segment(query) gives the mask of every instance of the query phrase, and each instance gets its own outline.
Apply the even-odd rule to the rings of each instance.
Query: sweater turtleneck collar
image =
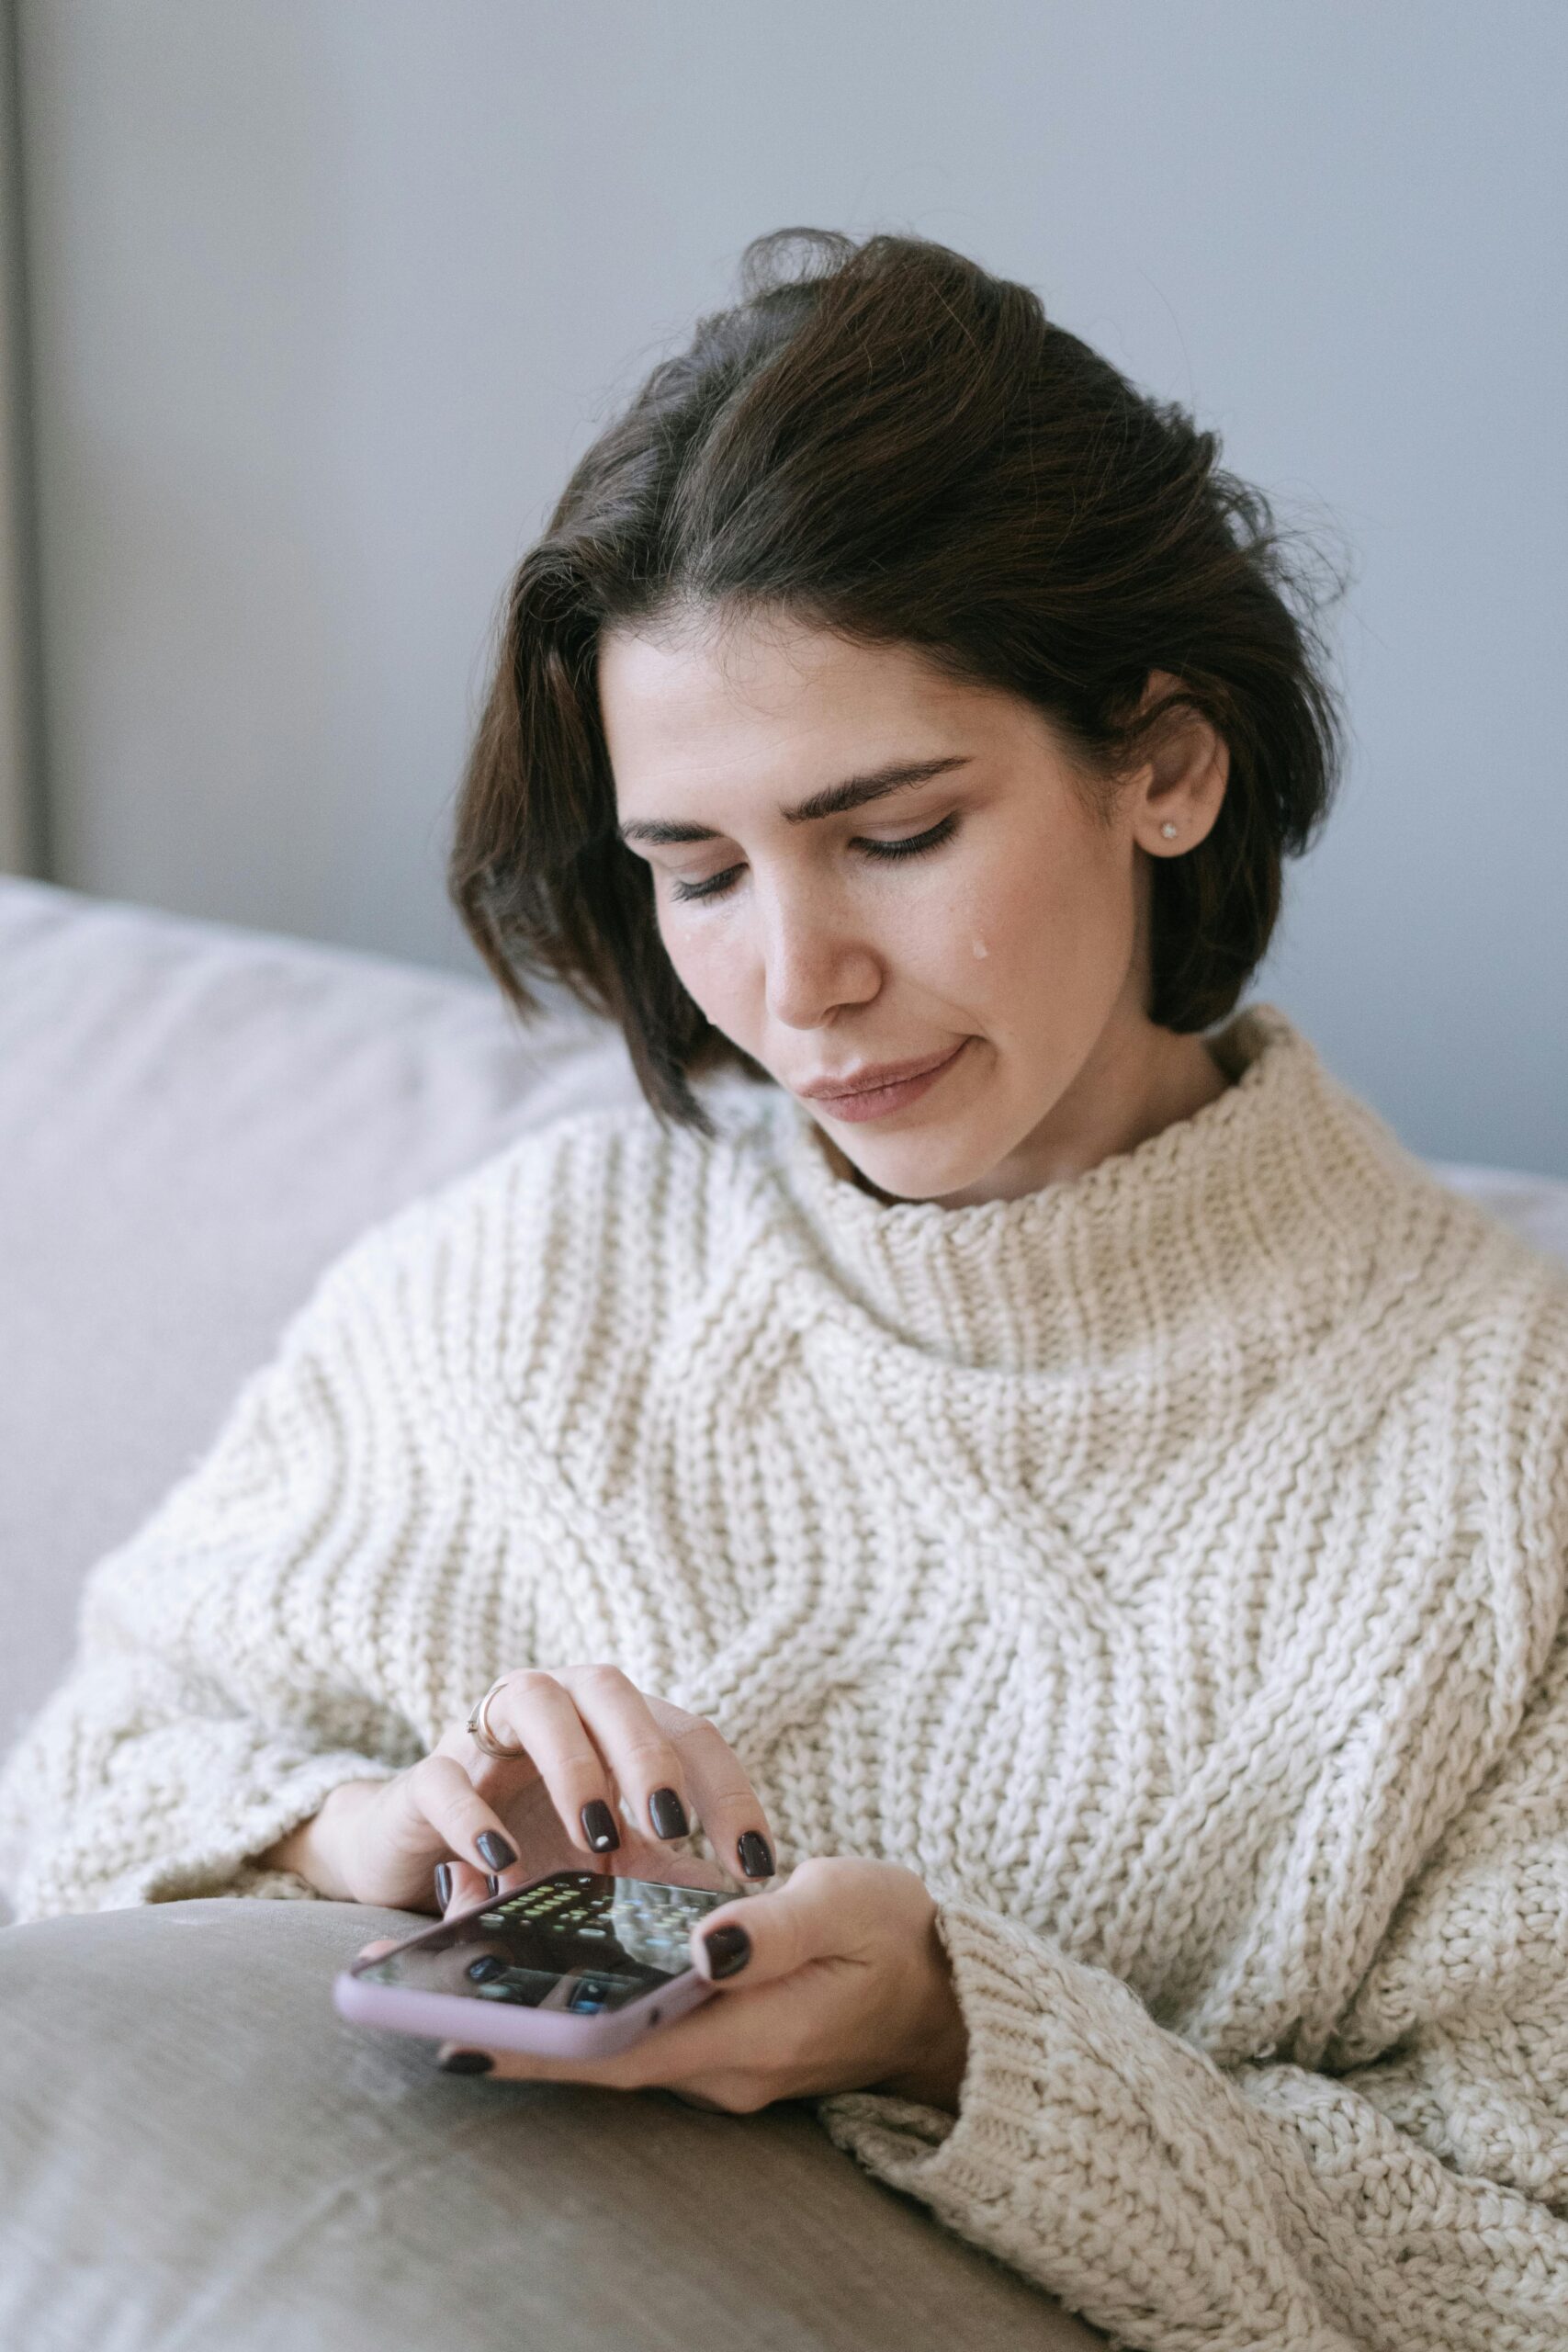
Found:
[[[1351,1307],[1387,1264],[1386,1244],[1396,1226],[1419,1251],[1422,1193],[1435,1214],[1447,1196],[1374,1113],[1325,1071],[1314,1047],[1277,1007],[1255,1003],[1205,1040],[1231,1083],[1194,1113],[1082,1173],[1016,1199],[947,1209],[932,1202],[884,1202],[836,1170],[822,1129],[791,1096],[779,1102],[778,1170],[795,1213],[841,1300],[892,1339],[947,1362],[993,1373],[1079,1373],[1188,1340],[1213,1347],[1218,1309],[1233,1340],[1297,1346]]]

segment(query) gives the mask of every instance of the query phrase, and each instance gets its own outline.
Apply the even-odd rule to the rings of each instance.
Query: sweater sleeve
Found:
[[[284,1334],[274,1360],[243,1386],[208,1456],[175,1487],[138,1532],[97,1564],[84,1587],[72,1669],[22,1734],[0,1774],[0,1879],[20,1919],[216,1894],[310,1894],[303,1879],[258,1868],[255,1859],[348,1779],[387,1777],[423,1751],[377,1669],[376,1608],[386,1600],[367,1564],[396,1564],[419,1481],[388,1475],[387,1365],[389,1351],[382,1227],[331,1267]]]
[[[1504,1759],[1407,1888],[1371,1966],[1316,2068],[1268,2059],[1226,2066],[1156,2021],[1127,1984],[983,1907],[954,1902],[938,1915],[971,2041],[957,2120],[866,2093],[823,2102],[827,2128],[873,2171],[1138,2352],[1562,2352],[1568,2341],[1568,1643],[1560,1635],[1554,1657]]]

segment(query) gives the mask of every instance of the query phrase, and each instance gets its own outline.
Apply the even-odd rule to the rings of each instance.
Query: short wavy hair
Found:
[[[1047,319],[1038,294],[920,237],[781,229],[745,248],[738,302],[699,321],[687,349],[661,362],[576,465],[547,526],[510,581],[492,679],[461,782],[447,880],[454,903],[487,967],[525,1017],[552,982],[622,1027],[644,1093],[660,1116],[706,1127],[691,1078],[729,1060],[766,1076],[706,1019],[676,978],[659,933],[649,867],[621,841],[595,674],[602,632],[701,613],[784,612],[860,642],[904,642],[953,675],[1020,695],[1051,718],[1091,791],[1103,795],[1176,702],[1204,715],[1229,747],[1229,784],[1204,842],[1152,871],[1150,1018],[1175,1032],[1201,1032],[1231,1012],[1268,946],[1280,910],[1282,858],[1303,852],[1327,811],[1338,774],[1339,723],[1306,575],[1289,566],[1269,502],[1217,466],[1218,441],[1179,407],[1149,399],[1081,340]],[[1145,694],[1156,668],[1178,681],[1163,702]]]

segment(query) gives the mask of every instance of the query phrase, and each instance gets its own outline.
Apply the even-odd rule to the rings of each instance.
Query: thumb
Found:
[[[851,1951],[854,1942],[846,1898],[850,1893],[832,1860],[815,1859],[801,1863],[784,1884],[764,1894],[738,1899],[713,1911],[693,1928],[690,1939],[694,1965],[712,1983],[759,1985],[790,1974],[812,1962]]]

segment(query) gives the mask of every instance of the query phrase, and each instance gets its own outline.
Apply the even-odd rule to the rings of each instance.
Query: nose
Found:
[[[828,893],[809,886],[773,898],[765,911],[763,948],[767,1008],[771,1017],[784,1026],[802,1030],[822,1026],[840,1008],[863,1005],[874,998],[882,983],[881,959],[872,944],[834,910]]]

